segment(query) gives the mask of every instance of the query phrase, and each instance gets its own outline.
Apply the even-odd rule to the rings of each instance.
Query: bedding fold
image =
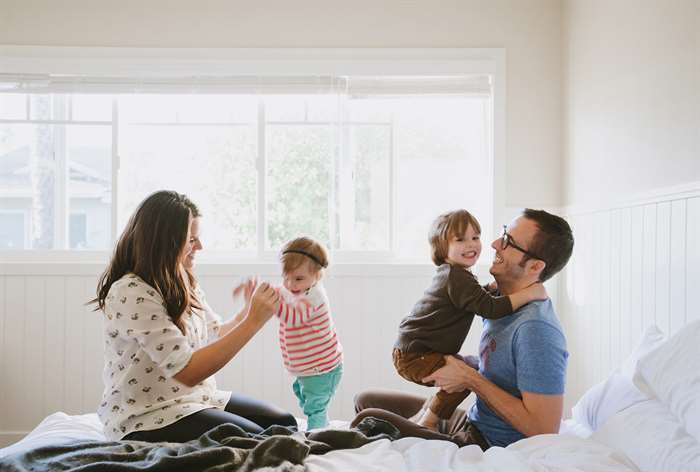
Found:
[[[287,427],[273,426],[258,434],[251,434],[232,424],[219,425],[196,439],[185,443],[150,443],[138,441],[76,441],[33,449],[9,455],[0,460],[0,471],[55,470],[104,471],[166,471],[177,470],[200,471],[249,471],[264,467],[271,472],[298,472],[306,470],[302,462],[311,454],[321,454],[340,449],[353,449],[380,439],[397,440],[399,433],[394,426],[382,420],[370,417],[359,423],[356,428],[345,430],[326,429],[309,432],[299,432]]]

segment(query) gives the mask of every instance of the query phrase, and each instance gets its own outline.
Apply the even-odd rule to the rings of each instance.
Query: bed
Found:
[[[572,418],[563,422],[559,434],[542,435],[524,439],[505,448],[493,447],[484,453],[476,445],[460,448],[448,442],[408,438],[392,441],[381,439],[358,448],[332,451],[322,455],[309,455],[303,463],[308,472],[362,471],[393,472],[511,471],[700,472],[700,325],[700,321],[686,326],[668,339],[654,325],[646,330],[641,341],[632,354],[604,380],[587,391],[572,410]],[[5,457],[40,447],[82,440],[104,441],[104,437],[96,413],[72,416],[59,412],[47,417],[29,434],[19,442],[0,450],[0,469]],[[345,428],[347,423],[333,422],[331,428]]]

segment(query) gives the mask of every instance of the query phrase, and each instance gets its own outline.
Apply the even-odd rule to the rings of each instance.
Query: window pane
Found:
[[[257,116],[257,97],[245,95],[230,96],[222,95],[185,95],[177,97],[174,101],[177,105],[177,121],[185,123],[254,123]]]
[[[68,169],[68,194],[70,215],[69,228],[69,248],[74,249],[108,249],[111,245],[111,202],[112,170],[111,165],[112,143],[112,126],[83,126],[71,125],[66,127],[66,154]],[[82,218],[78,224],[76,218]]]
[[[112,121],[112,96],[108,95],[90,94],[84,95],[71,95],[71,119],[74,121]]]
[[[0,210],[0,249],[21,249],[25,248],[25,214],[21,212],[7,212]]]
[[[69,220],[69,247],[72,249],[84,249],[88,246],[87,223],[87,215],[83,213],[71,213]]]
[[[287,240],[302,235],[306,235],[316,238],[330,247],[329,220],[330,179],[333,154],[333,137],[332,128],[328,126],[298,125],[275,125],[267,127],[267,234],[266,249],[276,250]]]
[[[187,194],[200,209],[204,217],[202,221],[202,238],[206,249],[225,250],[250,250],[256,247],[256,220],[257,216],[255,151],[256,147],[255,128],[250,126],[164,125],[141,125],[122,121],[120,125],[120,160],[118,213],[120,229],[140,202],[149,194],[158,190],[169,189]],[[149,102],[143,103],[130,99],[125,105],[125,116],[138,117],[140,108],[150,106]]]
[[[492,178],[488,146],[487,109],[488,100],[475,98],[424,98],[393,100],[394,112],[394,128],[398,161],[398,255],[407,258],[429,261],[428,231],[431,223],[440,213],[460,208],[469,210],[480,223],[484,239],[488,241],[490,237],[493,195]]]
[[[56,185],[53,148],[55,127],[50,125],[8,124],[0,124],[0,211],[24,214],[26,219],[24,224],[27,234],[22,239],[22,245],[18,248],[35,249],[50,249],[54,247],[55,233],[55,189]],[[6,236],[14,241],[18,233],[11,231],[14,236]]]
[[[350,127],[350,152],[354,166],[354,220],[351,227],[352,235],[341,234],[341,249],[364,250],[389,250],[390,200],[390,175],[391,139],[390,127],[378,125],[359,125]],[[345,211],[341,209],[341,220]]]
[[[26,119],[26,104],[27,96],[23,94],[6,94],[0,93],[0,119]]]

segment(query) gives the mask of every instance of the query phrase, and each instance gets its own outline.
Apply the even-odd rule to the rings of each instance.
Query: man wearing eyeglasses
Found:
[[[401,435],[453,441],[460,445],[477,444],[483,449],[496,445],[504,447],[520,439],[538,434],[557,433],[562,415],[565,378],[568,355],[564,335],[550,300],[532,302],[522,307],[510,316],[495,320],[485,319],[478,360],[472,356],[462,359],[446,355],[446,365],[423,380],[450,392],[471,389],[477,396],[476,402],[469,411],[459,410],[435,433],[408,421],[424,404],[425,400],[415,395],[383,391],[369,391],[358,395],[355,402],[358,415],[352,424],[367,416],[374,416],[390,421],[400,430]],[[491,244],[496,253],[490,269],[502,294],[507,295],[534,283],[544,282],[561,270],[571,257],[574,241],[571,228],[564,219],[541,210],[525,209],[521,215],[504,228],[503,235]]]

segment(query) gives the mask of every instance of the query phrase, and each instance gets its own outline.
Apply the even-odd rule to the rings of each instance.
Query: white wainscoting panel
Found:
[[[18,440],[49,414],[58,411],[74,414],[94,412],[102,394],[103,347],[101,314],[84,304],[93,297],[99,274],[104,268],[104,264],[31,264],[7,263],[0,266],[0,441],[0,447]],[[434,272],[434,267],[427,265],[348,265],[331,267],[325,281],[340,338],[345,350],[344,377],[329,412],[333,419],[350,419],[353,415],[353,395],[370,388],[387,388],[427,394],[429,389],[404,381],[395,373],[391,360],[391,352],[399,323],[426,288]],[[276,323],[274,317],[263,329],[216,377],[219,387],[273,402],[303,417],[291,389],[292,379],[283,368],[277,340]],[[231,288],[243,275],[256,274],[275,283],[280,283],[276,265],[203,265],[196,269],[210,305],[227,320],[238,308],[231,297]],[[465,352],[476,353],[482,324],[476,319],[464,347]],[[476,270],[482,281],[489,277],[486,268]]]
[[[655,192],[656,197],[644,198],[641,202],[590,211],[570,212],[568,217],[576,239],[574,254],[560,281],[560,314],[567,337],[570,354],[565,412],[571,407],[589,387],[602,380],[630,354],[647,326],[655,323],[665,334],[673,334],[689,321],[700,319],[700,196],[699,185],[693,185],[678,192]]]

